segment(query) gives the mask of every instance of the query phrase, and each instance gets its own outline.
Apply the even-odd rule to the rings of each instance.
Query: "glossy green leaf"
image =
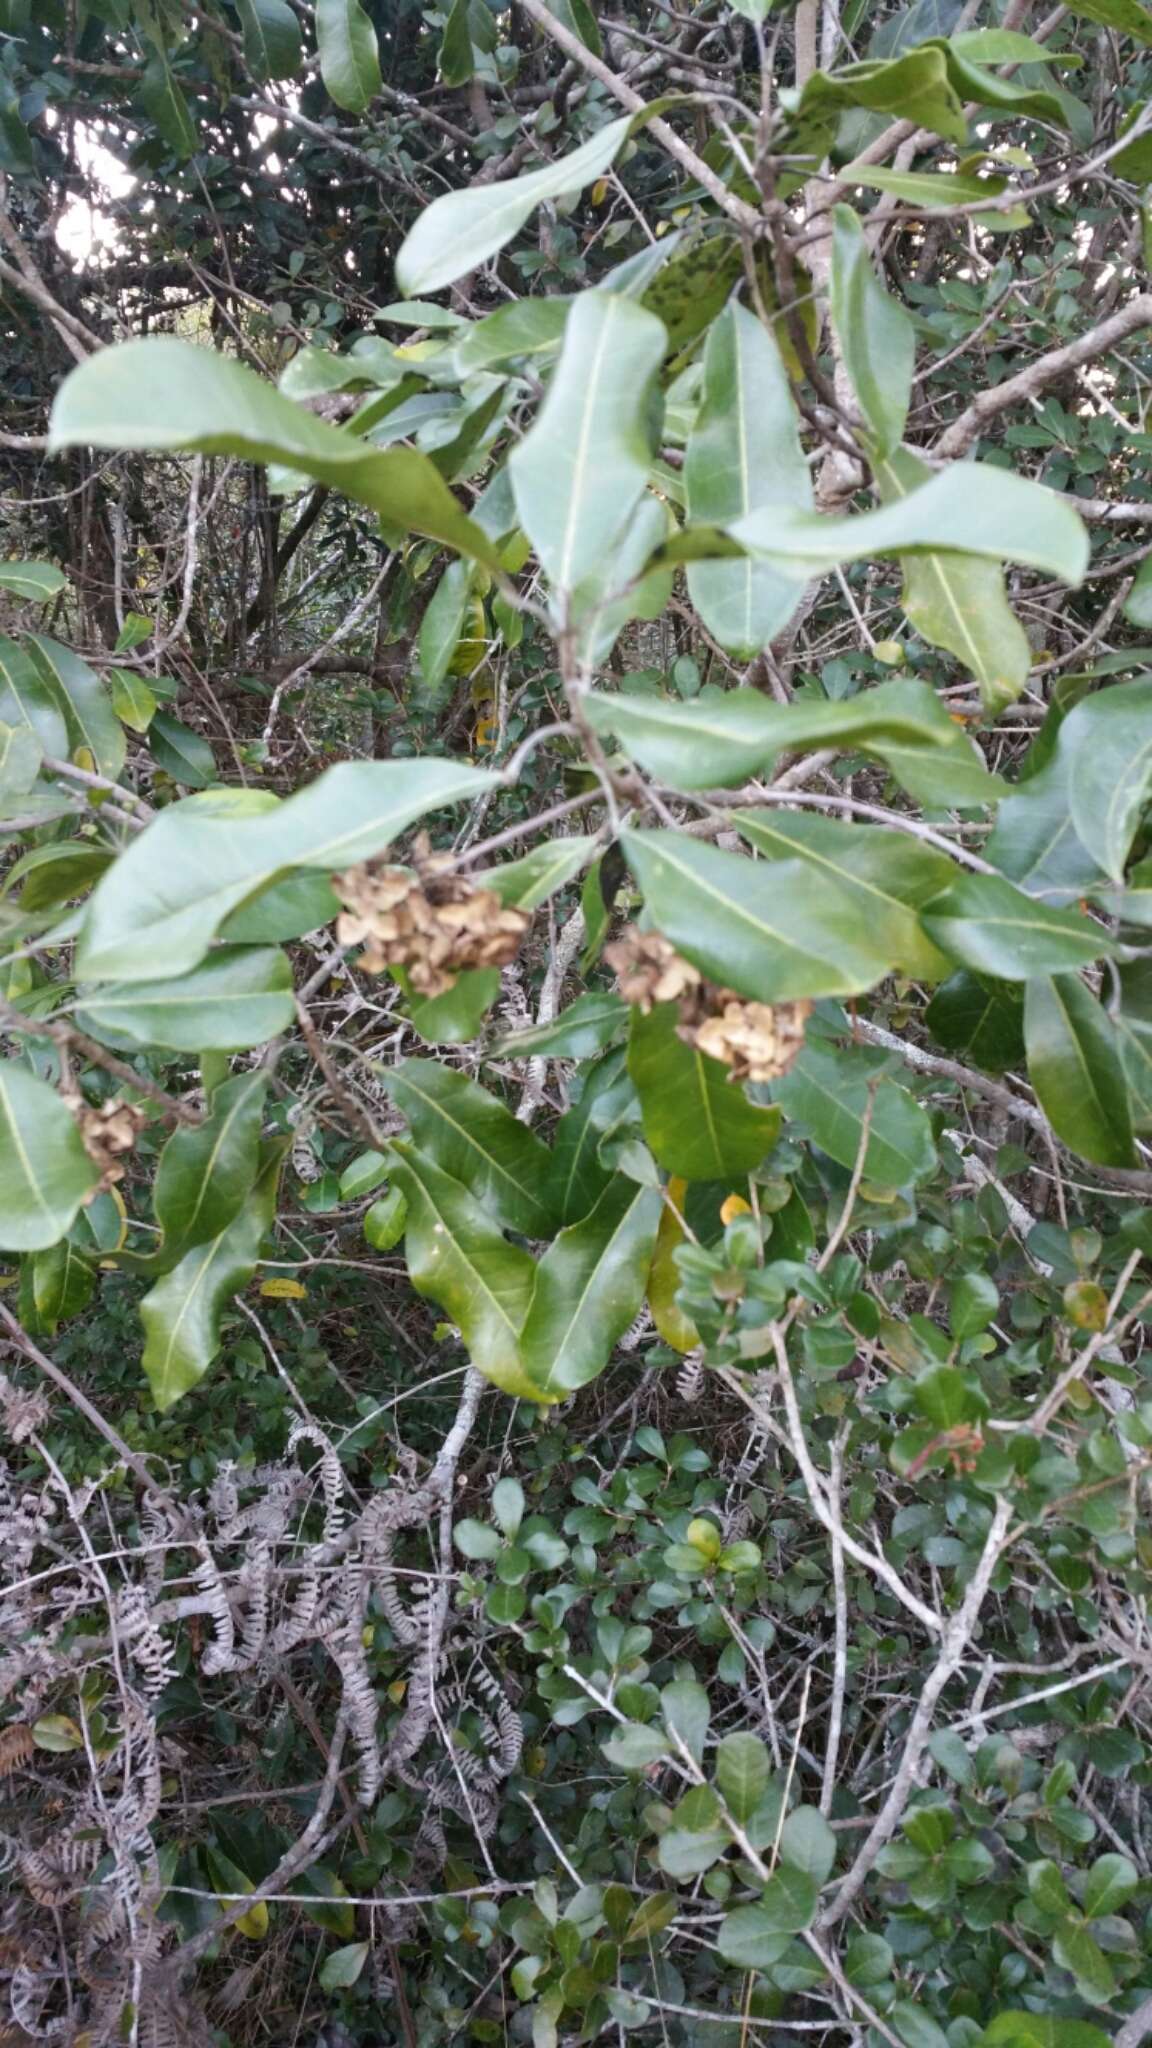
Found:
[[[205,789],[218,780],[214,754],[207,740],[167,712],[156,711],[150,724],[148,742],[149,750],[156,765],[177,782],[189,789]]]
[[[1022,1064],[1024,1056],[1022,992],[1018,984],[986,980],[961,968],[937,989],[925,1012],[925,1023],[940,1047],[980,1069],[999,1074]]]
[[[708,978],[753,999],[771,1003],[807,996],[849,994],[866,990],[882,977],[890,962],[868,933],[861,930],[856,907],[833,882],[803,861],[757,862],[670,831],[622,832],[621,844],[631,870],[643,892],[651,923]]]
[[[542,841],[521,859],[496,869],[474,871],[475,879],[496,894],[502,904],[531,911],[547,901],[557,890],[576,877],[587,864],[597,844],[593,836],[571,836]]]
[[[745,1823],[760,1803],[767,1789],[771,1773],[771,1764],[765,1744],[759,1737],[746,1732],[735,1732],[724,1737],[717,1746],[715,1760],[716,1784],[727,1809],[738,1822]]]
[[[1152,785],[1152,678],[1115,685],[1080,702],[1061,723],[1057,751],[1068,760],[1068,795],[1071,820],[1080,842],[1114,881],[1122,881],[1127,857]]]
[[[935,692],[922,683],[903,679],[887,683],[840,703],[815,699],[808,703],[780,705],[751,688],[703,694],[690,702],[628,693],[591,695],[586,702],[587,717],[598,731],[614,733],[629,756],[658,778],[686,789],[741,782],[750,775],[765,772],[779,753],[842,745],[884,751],[892,742],[920,749],[951,749],[960,737]]]
[[[467,83],[473,75],[474,67],[471,36],[469,30],[469,0],[453,0],[446,18],[438,54],[437,67],[443,84],[451,89],[457,89]]]
[[[24,644],[30,660],[37,671],[47,696],[57,704],[66,725],[70,750],[74,755],[85,748],[97,773],[116,780],[126,755],[125,733],[102,683],[86,663],[68,648],[51,639],[30,634]]]
[[[702,402],[685,451],[684,476],[689,516],[694,521],[723,525],[764,505],[780,503],[808,510],[813,502],[811,478],[799,440],[797,416],[790,383],[775,340],[756,315],[732,301],[712,325],[704,354]],[[800,600],[794,580],[747,556],[739,560],[690,563],[687,569],[688,591],[702,619],[722,647],[747,657],[762,650],[784,627]]]
[[[530,1238],[549,1236],[557,1220],[546,1195],[550,1156],[542,1141],[497,1098],[463,1074],[437,1062],[412,1057],[380,1071],[380,1081],[409,1124],[415,1144],[445,1172],[463,1185],[486,1212],[506,1227]]]
[[[315,27],[322,79],[329,96],[336,105],[353,114],[362,113],[381,88],[381,76],[376,32],[368,14],[358,0],[315,0]]]
[[[780,1111],[750,1103],[741,1084],[733,1083],[724,1064],[684,1043],[677,1035],[679,1012],[673,1003],[656,1004],[647,1016],[633,1009],[627,1063],[638,1094],[645,1139],[658,1162],[674,1175],[685,1180],[714,1181],[741,1177],[760,1164],[777,1139]]]
[[[662,1719],[668,1732],[697,1765],[702,1762],[711,1720],[711,1708],[706,1688],[694,1678],[675,1679],[662,1688],[660,1698]],[[716,1810],[715,1801],[710,1794],[704,1794],[708,1811],[713,1814]]]
[[[906,834],[875,827],[847,824],[812,813],[767,809],[735,812],[732,820],[744,839],[770,859],[800,858],[831,880],[856,906],[860,921],[894,967],[918,979],[935,980],[948,973],[949,963],[926,935],[915,911],[945,888],[957,871],[948,857]]]
[[[296,1009],[288,956],[275,948],[219,947],[202,964],[184,976],[145,984],[112,982],[81,992],[78,1020],[83,1028],[106,1044],[162,1046],[177,1051],[240,1051],[262,1044],[292,1024]]]
[[[447,566],[421,619],[419,634],[420,676],[419,697],[422,705],[433,707],[437,705],[470,610],[471,594],[471,567],[464,560],[456,560]]]
[[[845,1167],[854,1168],[860,1153],[869,1101],[873,1105],[863,1161],[866,1180],[884,1188],[900,1188],[915,1182],[935,1170],[936,1156],[930,1121],[922,1106],[903,1088],[878,1071],[872,1061],[854,1052],[839,1052],[809,1043],[791,1071],[774,1088],[787,1117],[803,1127],[820,1150]]]
[[[1029,1077],[1042,1107],[1058,1136],[1074,1151],[1098,1164],[1124,1167],[1134,1163],[1130,1109],[1116,1032],[1105,1011],[1075,974],[1061,974],[1030,979],[1025,990],[1025,1037]]]
[[[158,1409],[166,1410],[205,1375],[220,1350],[221,1340],[220,1321],[228,1302],[253,1277],[263,1239],[275,1218],[277,1187],[286,1141],[264,1147],[259,1174],[240,1212],[219,1236],[189,1251],[151,1290],[139,1305],[146,1338],[142,1362]]]
[[[307,868],[332,873],[385,850],[392,839],[427,812],[496,786],[493,775],[467,764],[425,758],[416,760],[339,763],[274,809],[230,818],[212,793],[168,808],[132,841],[94,893],[80,942],[78,969],[85,978],[110,976],[143,981],[184,972],[202,959],[223,919],[288,868]]]
[[[476,1368],[505,1392],[540,1402],[555,1398],[529,1378],[520,1362],[519,1337],[536,1281],[536,1266],[527,1252],[508,1243],[483,1206],[456,1181],[405,1141],[392,1147],[393,1178],[408,1203],[405,1253],[410,1279],[417,1292],[435,1302],[457,1327]]]
[[[96,1285],[96,1270],[67,1238],[50,1247],[33,1253],[22,1262],[20,1302],[21,1319],[34,1334],[52,1335],[60,1323],[82,1312],[92,1299]]]
[[[967,873],[920,913],[927,933],[944,952],[974,972],[1005,980],[1024,981],[1035,975],[1058,973],[1085,965],[1114,951],[1108,933],[1081,913],[1055,908],[1028,895],[1000,876]]]
[[[248,368],[224,356],[171,337],[159,336],[124,343],[94,355],[70,373],[56,394],[49,424],[53,449],[75,446],[234,455],[249,461],[282,464],[326,484],[376,511],[391,526],[414,529],[498,570],[500,557],[483,532],[465,515],[429,458],[412,448],[378,449],[296,405]]]
[[[395,978],[404,986],[407,996],[407,1015],[414,1029],[425,1043],[431,1045],[454,1045],[471,1043],[479,1034],[485,1018],[500,992],[500,970],[495,967],[467,970],[456,977],[453,986],[437,997],[421,997],[412,992],[402,969],[396,970]]]
[[[1031,896],[1064,908],[1105,882],[1106,877],[1077,834],[1072,817],[1069,786],[1072,754],[1058,739],[1055,755],[1037,772],[1015,786],[999,805],[995,827],[984,848],[987,859]]]
[[[48,602],[67,587],[68,578],[61,569],[50,563],[38,561],[0,560],[0,589],[18,597],[42,604]]]
[[[0,637],[0,722],[16,730],[25,729],[38,743],[43,753],[59,758],[68,754],[67,728],[57,697],[47,689],[41,672],[25,649],[12,640]]]
[[[540,169],[513,179],[440,195],[420,213],[399,251],[395,265],[396,284],[406,297],[442,289],[495,255],[517,233],[540,203],[581,189],[609,169],[634,124],[629,115],[609,123],[582,146]]]
[[[1024,2011],[1005,2011],[996,2015],[979,2038],[979,2048],[1109,2048],[1111,2038],[1100,2029],[1082,2021]]]
[[[555,353],[562,336],[572,299],[562,293],[535,299],[511,300],[460,331],[454,340],[454,363],[461,378],[510,362]]]
[[[915,354],[915,331],[906,310],[884,288],[873,267],[871,251],[859,218],[849,206],[833,207],[830,309],[842,355],[872,442],[880,456],[888,456],[900,443],[908,411]]]
[[[752,552],[770,557],[781,569],[805,578],[858,559],[929,549],[955,549],[1039,568],[1074,586],[1079,584],[1087,568],[1089,549],[1084,523],[1066,500],[1030,480],[989,464],[956,461],[901,499],[859,515],[838,518],[765,506],[729,524],[726,531]]]
[[[19,902],[22,912],[31,912],[54,906],[84,892],[111,864],[115,856],[106,848],[79,839],[34,846],[8,867],[3,879],[3,894],[19,885]]]
[[[602,1049],[622,1034],[629,1021],[630,1009],[620,998],[609,992],[587,992],[550,1022],[529,1027],[497,1042],[490,1056],[496,1059],[542,1056],[585,1058]]]
[[[980,177],[972,173],[900,171],[861,162],[848,164],[840,174],[843,181],[875,189],[918,209],[944,208],[977,205],[986,202],[991,212],[994,202],[1000,199],[1007,188],[1007,182],[1002,176]],[[1015,205],[999,214],[1002,225],[1027,226],[1028,214]],[[980,225],[993,225],[994,215],[988,222]]]
[[[370,1207],[363,1219],[364,1238],[374,1250],[384,1253],[394,1248],[404,1235],[407,1225],[407,1201],[400,1188],[393,1188]]]
[[[564,1224],[573,1224],[589,1213],[610,1182],[611,1172],[599,1162],[599,1140],[635,1102],[634,1090],[620,1052],[591,1069],[577,1102],[564,1114],[556,1128],[548,1187],[549,1196]]]
[[[561,1398],[598,1376],[607,1364],[615,1344],[633,1322],[643,1304],[647,1276],[662,1208],[659,1192],[619,1177],[612,1181],[588,1216],[562,1230],[539,1263],[535,1288],[521,1337],[522,1371],[545,1399]]]
[[[163,1255],[186,1250],[219,1236],[235,1219],[255,1182],[260,1163],[259,1142],[269,1075],[258,1069],[235,1076],[215,1089],[209,1115],[197,1126],[180,1126],[169,1138],[159,1158],[153,1194],[154,1213],[163,1233]]]
[[[944,549],[910,552],[902,557],[904,580],[902,607],[922,639],[953,654],[979,680],[983,704],[994,713],[1016,699],[1023,690],[1033,658],[1027,638],[1007,599],[1003,569],[975,553]],[[932,474],[926,465],[906,448],[895,448],[874,463],[877,486],[887,503],[921,489]]]
[[[146,732],[157,708],[157,699],[154,693],[138,674],[133,671],[114,667],[107,672],[107,683],[113,709],[117,717],[134,731],[140,733]]]
[[[78,1126],[55,1090],[16,1060],[0,1061],[0,1247],[9,1251],[37,1251],[52,1246],[67,1232],[84,1200],[93,1193],[101,1176],[83,1146]]]
[[[585,292],[574,301],[565,330],[563,347],[546,398],[533,424],[508,460],[519,519],[555,592],[569,597],[609,559],[643,492],[651,460],[650,392],[664,355],[665,333],[661,323],[630,300],[613,293]]]
[[[1090,1918],[1117,1913],[1131,1899],[1141,1883],[1140,1873],[1130,1859],[1121,1854],[1107,1853],[1095,1860],[1086,1875],[1081,1903],[1085,1915]]]
[[[293,77],[299,68],[302,54],[300,27],[287,0],[235,0],[242,30],[245,61],[257,81]]]
[[[140,107],[178,159],[183,160],[194,154],[198,146],[198,135],[185,95],[175,80],[165,55],[159,51],[148,59],[134,96]]]

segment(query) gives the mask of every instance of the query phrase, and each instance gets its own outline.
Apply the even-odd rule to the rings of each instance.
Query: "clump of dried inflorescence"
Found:
[[[75,1115],[86,1151],[101,1173],[100,1189],[107,1188],[123,1179],[125,1172],[124,1158],[134,1147],[140,1132],[148,1120],[148,1113],[138,1106],[126,1103],[117,1096],[95,1108],[76,1096],[66,1098]]]
[[[656,1003],[676,1001],[679,1011],[678,1037],[695,1049],[727,1066],[734,1081],[767,1082],[789,1071],[803,1046],[806,1021],[812,1006],[806,1000],[771,1005],[744,998],[732,990],[711,983],[660,934],[628,926],[618,940],[605,948],[605,959],[616,972],[621,995],[647,1015]]]
[[[359,963],[367,972],[378,973],[387,967],[404,969],[413,990],[423,997],[437,997],[452,988],[459,973],[476,968],[505,966],[514,959],[530,923],[529,913],[503,904],[497,894],[454,872],[453,856],[432,854],[426,834],[416,838],[411,868],[362,863],[333,878],[334,889],[346,907],[337,921],[337,936],[342,946],[363,945]]]

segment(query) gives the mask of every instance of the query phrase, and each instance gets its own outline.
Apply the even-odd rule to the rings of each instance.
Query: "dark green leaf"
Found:
[[[522,1370],[541,1398],[558,1399],[593,1379],[605,1368],[614,1346],[641,1309],[661,1211],[659,1191],[616,1177],[586,1218],[562,1230],[539,1264],[532,1301],[523,1328],[521,1344]]]
[[[776,860],[798,857],[832,880],[856,906],[860,922],[894,967],[918,979],[937,979],[948,970],[947,960],[926,937],[915,911],[948,886],[956,871],[947,856],[902,833],[841,822],[810,813],[779,810],[743,810],[733,814],[733,823],[755,849]]]
[[[550,1159],[546,1148],[525,1123],[517,1121],[505,1105],[468,1077],[436,1062],[413,1058],[381,1071],[380,1079],[408,1122],[420,1151],[456,1180],[502,1225],[531,1238],[550,1236],[557,1218],[546,1196]]]
[[[376,33],[369,16],[358,0],[315,0],[315,26],[322,78],[328,94],[336,105],[353,114],[363,113],[382,86]]]
[[[43,604],[48,602],[66,588],[68,579],[62,570],[50,563],[38,561],[0,560],[0,589],[20,598]]]
[[[1038,974],[1057,973],[1084,965],[1114,951],[1108,933],[1078,912],[1056,909],[1029,896],[999,876],[971,873],[963,876],[921,913],[925,929],[942,950],[974,972],[1005,980],[1024,981]]]
[[[116,1046],[154,1045],[187,1052],[244,1050],[263,1043],[292,1023],[295,1005],[290,964],[285,954],[275,948],[221,947],[212,952],[202,964],[183,977],[148,983],[111,983],[81,991],[78,1022],[100,1041]]]
[[[1025,1034],[1029,1076],[1041,1105],[1058,1136],[1074,1151],[1102,1165],[1129,1166],[1134,1160],[1129,1103],[1115,1030],[1107,1015],[1077,975],[1066,974],[1029,980],[1025,994]]]
[[[256,1267],[262,1241],[275,1216],[277,1188],[285,1141],[264,1147],[261,1169],[243,1208],[222,1234],[188,1252],[142,1300],[139,1311],[146,1335],[143,1363],[158,1408],[165,1411],[206,1374],[221,1346],[220,1321],[227,1303],[249,1281]]]
[[[930,1173],[937,1163],[929,1118],[913,1097],[886,1076],[876,1079],[874,1067],[854,1056],[809,1044],[788,1076],[776,1085],[776,1093],[787,1117],[801,1123],[821,1150],[845,1167],[855,1167],[863,1137],[864,1119],[871,1097],[872,1111],[864,1160],[865,1177],[876,1185],[890,1188],[906,1186]]]
[[[293,77],[300,66],[302,50],[299,24],[287,0],[236,0],[243,36],[245,60],[257,81]]]
[[[579,997],[554,1020],[527,1028],[497,1042],[490,1057],[499,1059],[538,1056],[586,1058],[620,1036],[628,1023],[631,1013],[627,1004],[610,992],[589,992]]]
[[[66,1233],[85,1199],[95,1190],[100,1177],[83,1144],[77,1124],[55,1090],[16,1060],[0,1061],[0,1244],[5,1250],[37,1251],[54,1245]]]
[[[915,353],[915,332],[907,312],[883,287],[873,267],[871,252],[861,222],[849,206],[833,207],[830,308],[843,357],[872,441],[881,457],[889,456],[901,441],[908,410]]]
[[[779,1110],[749,1103],[743,1087],[732,1082],[725,1064],[684,1043],[677,1035],[678,1009],[671,1003],[656,1004],[646,1017],[637,1009],[632,1012],[628,1057],[629,1069],[638,1093],[645,1138],[658,1162],[673,1174],[687,1180],[712,1181],[740,1177],[759,1165],[775,1141],[779,1126]]]
[[[153,1198],[155,1217],[163,1230],[163,1254],[187,1249],[220,1235],[236,1216],[253,1185],[259,1166],[259,1139],[269,1076],[265,1071],[252,1070],[221,1084],[213,1094],[210,1114],[199,1126],[178,1128],[165,1144],[157,1170]]]

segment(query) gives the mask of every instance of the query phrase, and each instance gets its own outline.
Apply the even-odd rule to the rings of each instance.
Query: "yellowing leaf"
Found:
[[[648,1303],[657,1331],[663,1342],[681,1353],[692,1352],[700,1342],[699,1335],[694,1325],[676,1305],[675,1295],[680,1283],[680,1276],[673,1255],[686,1238],[678,1217],[682,1213],[687,1184],[682,1178],[671,1178],[667,1186],[668,1201],[663,1209],[648,1281]]]
[[[62,1714],[50,1714],[35,1723],[32,1730],[33,1740],[37,1748],[54,1753],[65,1753],[81,1748],[83,1744],[83,1735],[76,1721]]]
[[[726,1198],[720,1207],[720,1219],[725,1226],[740,1215],[753,1213],[749,1202],[739,1194],[733,1193]]]
[[[262,1296],[275,1299],[285,1299],[300,1300],[306,1298],[307,1288],[298,1281],[285,1277],[274,1277],[262,1282],[259,1291]]]

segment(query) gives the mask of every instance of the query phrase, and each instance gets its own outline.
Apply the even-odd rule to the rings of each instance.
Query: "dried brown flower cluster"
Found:
[[[515,958],[531,920],[527,912],[503,905],[496,894],[453,872],[452,856],[432,854],[425,834],[415,841],[412,868],[360,864],[333,878],[333,887],[346,908],[337,921],[336,932],[341,945],[364,945],[359,964],[374,974],[388,967],[405,969],[413,989],[423,997],[437,997],[452,988],[459,973],[475,968],[503,966]]]
[[[789,1070],[802,1048],[811,1003],[804,1000],[771,1005],[746,999],[733,991],[708,982],[662,935],[628,926],[619,940],[605,947],[605,960],[616,972],[621,995],[647,1014],[656,1002],[677,1001],[679,1009],[678,1037],[702,1053],[728,1066],[732,1081],[771,1081]]]
[[[123,1179],[126,1172],[122,1157],[133,1149],[140,1131],[148,1120],[148,1112],[140,1107],[125,1103],[117,1097],[95,1108],[82,1101],[71,1103],[87,1153],[102,1173],[101,1187],[105,1188]]]

